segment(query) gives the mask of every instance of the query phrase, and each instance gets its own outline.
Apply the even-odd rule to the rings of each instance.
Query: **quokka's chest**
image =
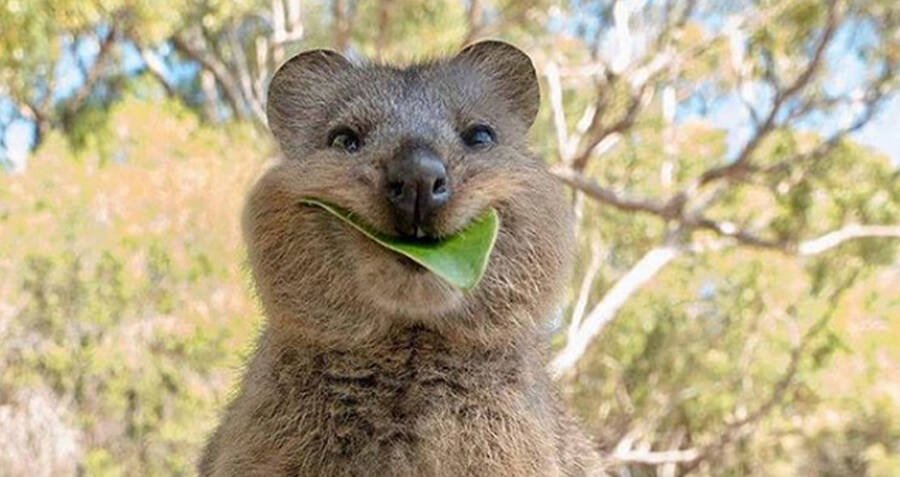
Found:
[[[324,372],[317,377],[306,394],[312,406],[307,408],[318,422],[317,431],[342,453],[349,454],[360,452],[361,448],[375,446],[384,450],[390,447],[414,447],[424,444],[436,428],[448,433],[456,428],[472,431],[506,421],[521,419],[525,397],[520,375],[502,376],[478,370],[422,362],[417,365],[394,369],[360,369]]]
[[[382,387],[377,379],[363,378],[352,380],[344,378],[331,382],[327,390],[298,412],[306,414],[300,419],[305,425],[297,428],[297,438],[305,444],[297,456],[321,456],[325,462],[316,465],[347,470],[350,475],[554,475],[549,469],[554,465],[554,450],[551,428],[540,408],[532,406],[523,394],[470,389],[442,378],[413,384]],[[509,474],[510,469],[521,469],[519,473]]]
[[[302,463],[316,466],[335,466],[336,474],[353,475],[509,475],[509,469],[521,469],[520,475],[554,475],[549,470],[554,454],[550,422],[521,369],[455,365],[451,360],[422,355],[419,360],[366,366],[349,366],[336,356],[315,375],[311,375],[290,389],[294,417],[288,421],[294,434],[282,442],[294,442],[292,454],[302,457]]]

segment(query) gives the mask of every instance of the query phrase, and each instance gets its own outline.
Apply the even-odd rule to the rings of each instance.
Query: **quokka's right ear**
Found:
[[[302,150],[303,143],[306,139],[302,133],[315,119],[324,117],[333,98],[341,73],[352,67],[352,63],[339,53],[329,50],[320,49],[301,53],[286,61],[275,73],[268,87],[266,113],[269,126],[285,154],[289,157]]]
[[[485,40],[467,46],[456,56],[455,61],[466,65],[481,76],[494,90],[495,94],[507,100],[512,112],[517,113],[529,128],[537,115],[540,101],[540,92],[535,69],[529,56],[521,50],[506,42],[495,40]]]

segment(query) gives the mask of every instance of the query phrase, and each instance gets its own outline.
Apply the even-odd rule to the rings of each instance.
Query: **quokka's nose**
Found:
[[[452,192],[447,171],[442,161],[432,149],[422,146],[416,146],[403,151],[389,162],[386,170],[387,196],[393,208],[398,231],[403,235],[421,237],[429,235],[429,228],[435,212],[448,202]]]

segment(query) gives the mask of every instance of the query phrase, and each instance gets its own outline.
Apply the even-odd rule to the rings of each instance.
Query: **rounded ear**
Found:
[[[529,56],[521,50],[506,42],[494,40],[488,40],[472,44],[464,48],[454,60],[463,63],[488,79],[494,93],[506,98],[514,112],[520,115],[525,124],[530,127],[538,112],[540,100],[540,91],[535,69]]]
[[[319,118],[324,117],[341,73],[352,67],[351,63],[339,53],[329,50],[313,50],[298,54],[285,62],[276,72],[269,83],[266,111],[268,124],[273,133],[286,155],[291,156],[302,149],[303,129]]]

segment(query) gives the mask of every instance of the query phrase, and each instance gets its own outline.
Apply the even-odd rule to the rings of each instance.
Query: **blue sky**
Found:
[[[888,155],[896,165],[900,165],[900,98],[895,94],[892,99],[888,102],[877,117],[858,133],[854,135],[854,139]]]

